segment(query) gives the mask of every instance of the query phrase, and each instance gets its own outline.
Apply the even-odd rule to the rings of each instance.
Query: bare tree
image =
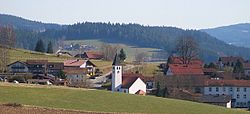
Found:
[[[183,37],[179,39],[176,45],[176,49],[181,58],[181,60],[183,63],[184,64],[189,64],[191,60],[197,57],[198,55],[199,50],[198,45],[194,40],[192,37]]]
[[[6,26],[8,27],[1,27],[0,30],[0,72],[6,72],[7,70],[7,64],[8,64],[10,60],[9,50],[12,46],[13,48],[15,44],[15,33],[12,27]]]
[[[102,52],[104,56],[104,60],[113,60],[114,57],[117,52],[117,51],[119,48],[118,44],[117,46],[116,44],[115,46],[104,43],[103,43],[101,47],[101,52]]]
[[[140,53],[136,53],[135,56],[135,61],[138,63],[142,63],[144,60],[146,56],[146,53],[142,52]]]

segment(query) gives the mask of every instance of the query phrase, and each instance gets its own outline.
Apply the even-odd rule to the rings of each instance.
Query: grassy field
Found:
[[[153,63],[155,62],[148,63],[150,62],[146,63],[144,63],[140,65],[136,65],[133,69],[130,69],[129,72],[134,72],[138,71],[144,75],[145,76],[153,76],[158,73],[160,69],[157,67],[161,64],[157,62]]]
[[[21,49],[10,49],[10,63],[17,61],[26,61],[27,59],[42,60],[49,60],[51,62],[62,62],[67,59],[70,59],[70,57],[64,56],[57,57],[55,54],[49,54],[41,53],[33,51]]]
[[[127,45],[115,43],[111,43],[112,45],[116,45],[124,49],[127,55],[127,57],[126,61],[133,61],[136,54],[139,53],[146,53],[147,56],[151,56],[154,52],[152,51],[157,51],[160,49],[150,48],[141,48]],[[104,42],[97,40],[68,40],[63,43],[68,44],[80,44],[91,45],[96,46],[99,50]]]
[[[187,101],[162,98],[150,96],[146,96],[130,95],[122,93],[114,93],[106,91],[97,90],[77,89],[72,89],[65,87],[64,89],[63,87],[33,86],[29,87],[11,84],[6,84],[0,83],[0,103],[4,104],[7,103],[18,103],[26,105],[31,105],[45,107],[57,108],[79,110],[86,111],[109,112],[118,112],[141,113],[153,113],[176,114],[245,114],[250,113],[242,110],[231,109],[227,109],[222,107],[204,104],[191,102]]]

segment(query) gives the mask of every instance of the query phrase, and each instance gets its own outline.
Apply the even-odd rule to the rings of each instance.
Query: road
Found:
[[[94,79],[89,79],[90,83],[90,87],[95,88],[100,88],[104,82],[105,83],[107,80],[109,75],[111,75],[112,71],[109,72],[101,76],[97,77]],[[132,65],[128,64],[129,65],[123,66],[123,71],[127,71],[134,68],[136,66]]]

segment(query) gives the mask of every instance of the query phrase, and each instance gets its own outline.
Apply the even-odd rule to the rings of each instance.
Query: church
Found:
[[[132,94],[146,95],[146,85],[140,77],[136,75],[123,75],[122,69],[122,65],[120,64],[120,60],[116,53],[114,60],[112,64],[112,91],[115,92],[122,92]]]

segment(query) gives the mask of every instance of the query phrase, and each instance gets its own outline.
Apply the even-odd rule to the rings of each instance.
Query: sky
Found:
[[[250,0],[0,0],[0,14],[9,14],[22,17],[27,19],[39,21],[48,23],[69,24],[73,24],[79,22],[83,22],[87,21],[92,22],[131,23],[135,23],[144,25],[157,26],[171,26],[178,27],[186,29],[198,29],[211,28],[228,25],[240,23],[250,23]]]

